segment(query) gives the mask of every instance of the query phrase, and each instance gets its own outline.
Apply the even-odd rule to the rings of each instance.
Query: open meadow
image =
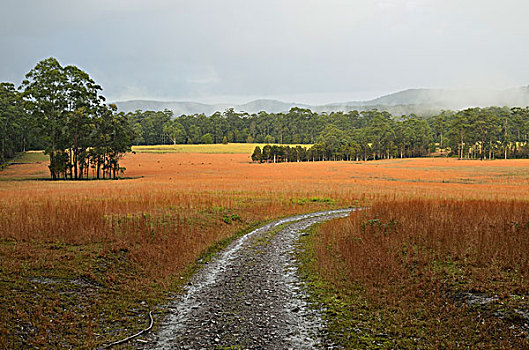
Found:
[[[31,347],[96,347],[124,337],[145,326],[149,310],[163,304],[212,253],[226,245],[229,240],[266,221],[295,214],[328,209],[361,206],[370,208],[322,225],[305,239],[309,248],[299,256],[308,278],[313,284],[316,301],[325,303],[334,314],[328,318],[346,322],[332,325],[335,337],[349,346],[425,347],[484,346],[527,346],[528,299],[529,160],[502,160],[486,161],[445,158],[394,159],[362,162],[251,163],[250,152],[225,151],[231,144],[190,150],[165,147],[137,149],[123,158],[125,180],[49,181],[46,159],[34,154],[0,172],[0,348]]]

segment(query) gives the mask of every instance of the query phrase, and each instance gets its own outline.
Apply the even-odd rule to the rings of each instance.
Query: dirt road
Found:
[[[296,216],[276,221],[259,228],[235,241],[223,252],[192,278],[185,294],[169,306],[170,312],[158,328],[158,333],[150,336],[144,348],[171,349],[213,349],[217,348],[244,349],[298,349],[331,348],[335,347],[326,339],[325,327],[319,312],[308,305],[306,290],[298,276],[294,255],[295,245],[303,231],[313,225],[334,218],[347,216],[352,209],[344,209]]]

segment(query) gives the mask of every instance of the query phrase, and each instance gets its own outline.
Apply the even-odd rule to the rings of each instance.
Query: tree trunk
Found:
[[[73,153],[73,158],[72,162],[73,168],[73,174],[75,179],[77,180],[79,177],[79,175],[77,171],[78,170],[77,167],[77,150],[78,149],[74,148]]]
[[[50,173],[53,180],[56,180],[56,173],[54,167],[55,167],[54,160],[54,151],[50,152]]]

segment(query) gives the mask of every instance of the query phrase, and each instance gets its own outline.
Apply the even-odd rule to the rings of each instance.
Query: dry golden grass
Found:
[[[476,290],[486,290],[488,286],[482,284],[488,282],[493,271],[510,271],[518,275],[498,293],[529,293],[529,203],[514,201],[468,201],[415,199],[402,201],[382,201],[376,203],[369,209],[353,214],[347,219],[328,222],[322,226],[321,242],[319,245],[322,268],[329,271],[346,271],[348,275],[348,282],[359,281],[373,288],[385,288],[412,275],[425,273],[424,268],[431,268],[433,262],[442,262],[446,260],[456,263],[464,263],[473,277],[468,288]],[[332,257],[337,251],[340,256],[340,262],[345,268],[340,270],[331,265],[336,262]]]
[[[375,314],[379,321],[378,326],[367,331],[375,339],[377,333],[387,334],[386,339],[376,339],[388,348],[419,347],[444,348],[448,347],[507,348],[528,348],[527,320],[519,313],[528,310],[529,280],[529,205],[527,201],[408,199],[404,200],[386,200],[375,202],[369,209],[351,214],[348,218],[324,223],[312,242],[316,261],[315,267],[327,282],[334,284],[337,290],[344,294],[350,308],[361,301],[369,305],[366,314]],[[357,327],[363,320],[357,320],[347,327]],[[486,298],[493,298],[481,305]],[[354,293],[362,289],[361,295]]]
[[[171,290],[190,264],[210,246],[253,224],[277,217],[329,208],[371,204],[384,199],[430,198],[435,199],[527,200],[529,196],[529,180],[525,171],[529,161],[518,160],[482,162],[447,159],[392,160],[362,163],[338,162],[252,164],[248,154],[140,153],[127,155],[122,161],[128,179],[117,181],[35,181],[48,177],[46,163],[12,165],[0,173],[0,259],[2,296],[0,314],[0,347],[33,346],[66,344],[89,347],[113,340],[128,333],[122,329],[136,323],[141,328],[141,312],[137,311],[132,320],[127,313],[131,307],[138,309],[141,301],[159,302]],[[88,283],[90,292],[83,293],[63,281],[75,282],[80,279]],[[77,310],[74,305],[90,305],[86,309]],[[42,283],[41,277],[47,277],[51,283]]]

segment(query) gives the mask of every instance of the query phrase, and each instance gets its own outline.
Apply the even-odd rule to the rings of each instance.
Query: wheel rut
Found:
[[[170,305],[168,315],[162,320],[157,333],[150,336],[144,348],[155,349],[264,349],[295,349],[336,348],[328,340],[325,333],[325,325],[318,310],[311,308],[307,301],[307,290],[298,276],[294,254],[295,246],[304,230],[315,224],[335,218],[347,216],[352,209],[343,209],[295,216],[279,220],[260,227],[235,241],[194,276],[186,288],[185,292]]]

